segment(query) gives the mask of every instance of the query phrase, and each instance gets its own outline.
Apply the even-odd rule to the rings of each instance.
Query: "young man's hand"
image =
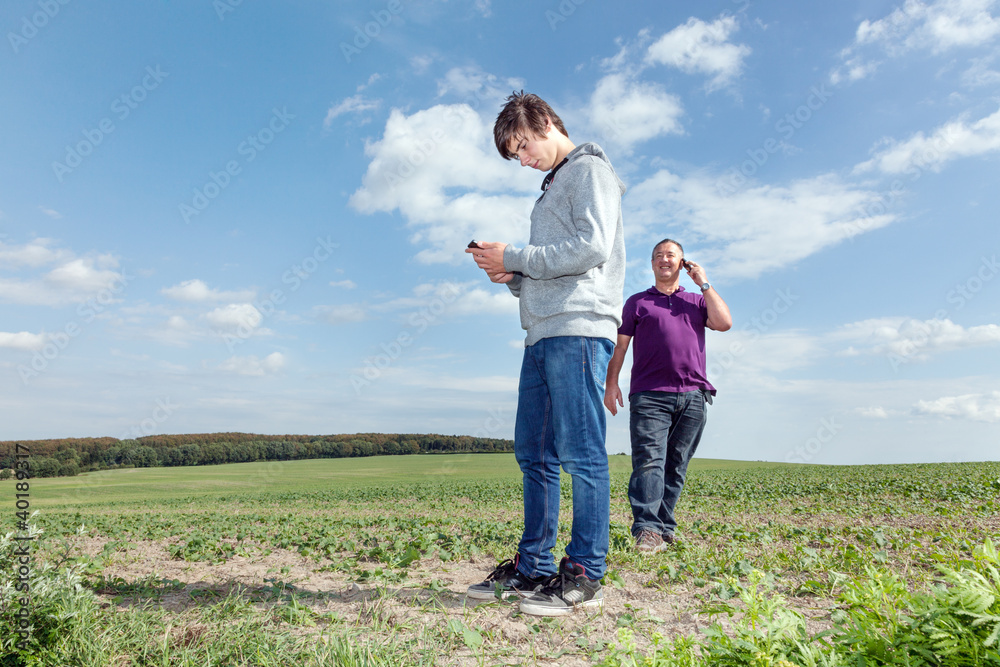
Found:
[[[508,274],[504,266],[503,261],[504,250],[508,244],[496,242],[478,242],[479,248],[466,248],[465,252],[472,254],[477,266],[485,271],[493,282],[509,282],[510,278],[502,279],[502,274]]]
[[[490,275],[490,280],[495,283],[499,283],[502,284],[510,282],[514,276],[514,272],[502,272],[504,273]]]

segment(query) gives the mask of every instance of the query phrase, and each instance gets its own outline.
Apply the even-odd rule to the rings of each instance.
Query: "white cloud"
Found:
[[[408,319],[407,312],[414,311],[420,314],[429,324],[447,316],[489,314],[498,314],[509,315],[518,313],[518,301],[505,289],[488,290],[477,286],[481,283],[456,283],[448,281],[434,283],[424,283],[414,286],[411,295],[394,299],[372,306],[372,310],[382,312],[401,313],[404,319]]]
[[[476,106],[485,101],[489,101],[491,112],[495,102],[506,98],[514,90],[522,88],[524,84],[524,80],[513,78],[504,79],[502,83],[500,78],[473,66],[455,67],[446,72],[445,77],[437,82],[438,88],[437,93],[438,97],[452,95],[466,101],[476,98]]]
[[[217,308],[205,315],[206,319],[214,329],[225,332],[240,330],[255,330],[261,323],[264,317],[252,304],[246,303],[241,304],[230,304],[226,306]]]
[[[413,69],[415,74],[420,75],[424,74],[434,62],[434,58],[425,54],[415,56],[411,57],[409,61],[410,65]]]
[[[109,267],[117,267],[117,261],[108,255],[103,255],[96,258],[78,258],[67,262],[51,270],[44,278],[45,283],[60,290],[69,290],[79,292],[95,292],[106,287],[120,275]]]
[[[873,406],[866,408],[858,408],[857,412],[864,417],[874,419],[885,419],[889,417],[888,413],[882,406]]]
[[[929,401],[919,400],[914,407],[914,413],[922,415],[930,415],[974,421],[994,423],[1000,422],[1000,390],[984,394],[971,394],[943,397]]]
[[[332,281],[328,284],[333,287],[347,289],[355,289],[357,286],[355,282],[349,279],[346,279],[341,281]]]
[[[219,365],[217,369],[227,372],[242,375],[259,376],[272,375],[281,371],[286,365],[286,358],[281,352],[275,352],[262,359],[252,355],[244,357],[234,356]]]
[[[738,328],[725,332],[706,332],[707,368],[710,382],[717,385],[720,381],[728,384],[737,381],[742,384],[772,383],[775,374],[812,365],[819,359],[827,355],[820,338],[801,331],[791,330],[765,330],[755,329],[752,324],[749,328]]]
[[[41,349],[48,340],[48,335],[44,333],[35,334],[23,331],[16,333],[0,332],[0,347],[4,347],[21,350],[32,351]]]
[[[993,55],[982,58],[976,58],[971,60],[971,65],[962,75],[961,80],[963,85],[968,88],[976,88],[990,86],[994,86],[1000,83],[1000,71],[991,68],[996,60],[996,55]]]
[[[116,271],[119,262],[109,254],[77,258],[67,251],[54,251],[47,247],[48,241],[40,240],[24,246],[0,247],[0,260],[9,259],[8,268],[28,267],[35,268],[50,263],[58,264],[40,277],[0,279],[0,301],[52,306],[83,302],[91,298],[99,297],[103,306],[115,302],[130,280],[123,272]]]
[[[350,198],[350,206],[363,213],[400,211],[413,231],[410,241],[430,246],[416,255],[423,262],[456,262],[468,259],[463,251],[471,238],[522,242],[527,239],[529,224],[527,213],[534,199],[533,193],[524,197],[514,196],[509,192],[535,193],[543,176],[500,159],[493,144],[492,127],[467,105],[437,105],[409,116],[397,109],[391,111],[382,139],[365,146],[370,162],[361,186]]]
[[[366,99],[360,93],[343,100],[339,103],[330,107],[324,119],[323,124],[325,128],[329,128],[334,120],[339,116],[348,113],[356,113],[378,109],[382,101]]]
[[[670,219],[675,236],[689,249],[698,248],[698,255],[712,276],[753,277],[788,265],[853,236],[885,226],[896,219],[890,214],[865,215],[865,211],[881,200],[878,193],[857,188],[831,175],[796,181],[786,186],[765,185],[747,188],[728,196],[720,195],[716,183],[701,174],[685,178],[662,169],[648,179],[634,186],[624,199],[626,236],[635,239],[638,231],[651,237],[662,238],[664,221]]]
[[[49,217],[53,219],[60,219],[63,217],[62,214],[55,210],[44,206],[38,206],[39,210],[43,213]]]
[[[366,82],[357,86],[357,91],[360,92],[366,89],[371,86],[375,83],[383,78],[381,74],[377,72],[371,74]]]
[[[160,292],[167,297],[178,301],[189,302],[224,301],[247,301],[254,298],[255,292],[251,290],[235,291],[221,291],[217,289],[211,289],[201,279],[191,279],[170,287],[161,289]]]
[[[606,142],[627,152],[636,144],[666,134],[684,134],[680,119],[683,115],[683,109],[678,97],[667,93],[659,84],[638,82],[625,73],[614,73],[603,77],[598,83],[592,96],[589,111],[591,124],[606,138]]]
[[[0,268],[7,269],[23,267],[37,267],[63,260],[73,255],[66,250],[55,250],[50,247],[54,241],[46,238],[37,238],[23,245],[14,245],[6,244],[0,241]]]
[[[904,318],[878,318],[846,324],[829,337],[834,341],[851,341],[852,345],[845,352],[847,356],[866,353],[886,355],[897,361],[928,360],[933,353],[976,347],[1000,344],[1000,326],[992,324],[964,328],[948,319],[919,320]]]
[[[1000,19],[991,13],[999,6],[996,0],[943,0],[927,3],[916,0],[907,0],[903,6],[898,8],[885,18],[875,21],[862,21],[857,30],[856,43],[860,45],[877,43],[882,45],[890,55],[895,56],[914,49],[928,49],[936,53],[959,47],[976,46],[990,42],[1000,34]]]
[[[988,44],[1000,35],[1000,18],[994,14],[999,0],[940,0],[929,2],[918,0],[907,0],[904,4],[882,19],[861,21],[857,29],[854,41],[841,54],[845,64],[831,73],[831,82],[836,83],[845,79],[854,80],[870,75],[876,68],[877,64],[858,54],[873,48],[878,49],[890,57],[897,57],[918,50],[939,54],[958,48],[976,47]]]
[[[929,137],[920,132],[901,143],[886,139],[889,147],[875,151],[873,158],[856,166],[855,172],[862,173],[875,169],[888,174],[897,174],[925,168],[937,171],[947,162],[963,157],[972,157],[1000,150],[1000,110],[968,125],[964,119],[954,120],[938,128]]]
[[[184,347],[195,341],[206,337],[206,332],[201,328],[196,326],[180,315],[172,315],[157,325],[150,327],[140,328],[136,330],[135,336],[153,341],[164,345]]]
[[[693,17],[685,24],[677,27],[664,35],[649,47],[646,57],[646,61],[675,67],[686,73],[704,73],[712,76],[706,87],[710,91],[726,86],[734,80],[742,71],[744,58],[751,53],[751,49],[745,45],[732,44],[727,41],[732,33],[738,30],[737,19],[732,16],[723,16],[710,24]]]
[[[360,304],[343,304],[345,305],[327,306],[320,306],[315,309],[325,320],[334,325],[354,323],[367,319],[367,313],[365,307]]]
[[[859,56],[854,56],[845,60],[843,66],[835,69],[830,76],[831,83],[835,85],[840,83],[845,80],[852,82],[868,77],[875,72],[880,64],[878,61],[867,61]]]

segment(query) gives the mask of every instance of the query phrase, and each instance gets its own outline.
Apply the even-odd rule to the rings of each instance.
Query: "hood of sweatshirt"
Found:
[[[565,167],[570,163],[586,156],[593,156],[605,162],[614,170],[610,160],[604,151],[597,143],[587,142],[577,146],[568,154],[563,162],[552,170],[545,178],[551,183],[555,178],[558,178],[557,171]],[[621,196],[626,192],[626,186],[622,180],[615,175]]]

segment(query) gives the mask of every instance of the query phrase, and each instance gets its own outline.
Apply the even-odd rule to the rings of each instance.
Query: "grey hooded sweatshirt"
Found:
[[[519,300],[521,326],[527,331],[526,346],[548,337],[565,336],[602,337],[615,342],[622,315],[625,257],[621,197],[626,189],[602,149],[594,143],[584,143],[574,148],[553,178],[549,188],[537,201],[532,211],[529,244],[522,249],[507,245],[503,257],[505,269],[516,274],[507,286]]]

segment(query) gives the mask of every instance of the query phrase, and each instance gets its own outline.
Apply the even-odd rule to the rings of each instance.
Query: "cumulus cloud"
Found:
[[[228,332],[239,330],[254,330],[261,324],[263,317],[259,311],[250,303],[232,304],[214,309],[205,316],[212,328],[219,331]]]
[[[52,249],[50,240],[40,239],[21,246],[0,245],[0,261],[6,261],[4,268],[18,270],[37,269],[49,264],[56,265],[45,273],[11,278],[0,278],[0,300],[10,303],[23,303],[54,306],[83,302],[90,298],[101,297],[103,305],[114,303],[131,278],[118,270],[118,260],[110,254],[81,257],[75,257],[71,251]]]
[[[627,235],[662,238],[664,226],[668,220],[678,236],[698,249],[699,255],[716,275],[751,278],[790,264],[853,236],[885,226],[896,219],[889,213],[866,214],[880,198],[879,193],[856,187],[830,175],[795,181],[786,186],[764,185],[748,188],[728,196],[719,194],[717,183],[700,174],[684,177],[662,169],[648,179],[634,186],[624,200]]]
[[[0,268],[8,270],[23,267],[37,267],[63,260],[72,254],[67,251],[52,248],[53,240],[46,238],[39,238],[22,245],[5,244],[0,240]]]
[[[862,408],[858,408],[857,413],[864,417],[874,419],[886,419],[889,417],[889,413],[881,406],[871,406],[873,407]]]
[[[286,358],[281,352],[275,352],[261,359],[253,355],[244,357],[234,356],[228,359],[217,367],[222,371],[242,375],[257,376],[272,375],[281,371],[286,365]]]
[[[745,59],[752,51],[744,44],[733,44],[728,42],[730,35],[738,30],[738,22],[734,16],[723,16],[710,24],[693,17],[684,24],[663,35],[649,47],[646,56],[647,62],[671,66],[689,74],[702,73],[712,77],[705,87],[711,91],[729,85],[742,71]]]
[[[910,361],[927,361],[933,353],[1000,344],[1000,327],[994,323],[966,328],[947,319],[920,320],[905,318],[876,318],[843,325],[830,339],[837,341],[849,341],[853,344],[842,352],[848,355],[863,354],[889,355],[890,359]]]
[[[615,73],[604,77],[599,81],[591,98],[589,122],[606,138],[606,143],[630,152],[635,144],[666,134],[684,134],[680,119],[683,115],[683,108],[678,97],[668,93],[658,84],[633,80],[629,74]]]
[[[392,109],[382,139],[367,145],[365,151],[370,161],[361,186],[350,198],[350,206],[363,213],[400,211],[412,231],[411,241],[429,246],[416,255],[421,262],[456,262],[467,259],[463,251],[470,238],[518,243],[527,240],[529,224],[527,215],[542,178],[541,173],[518,168],[500,159],[493,144],[492,124],[485,121],[467,104],[435,106],[408,116],[398,109]],[[512,192],[533,193],[517,197]]]
[[[990,42],[1000,34],[1000,20],[994,13],[998,7],[997,0],[939,0],[935,2],[923,2],[919,0],[907,0],[903,6],[896,9],[887,17],[874,21],[863,20],[857,29],[856,44],[881,44],[891,56],[915,49],[928,49],[936,53],[959,47],[976,46]]]
[[[23,331],[18,333],[0,332],[0,347],[29,351],[39,350],[44,346],[48,339],[48,335],[44,333],[37,334]]]
[[[237,301],[246,301],[254,298],[255,292],[251,290],[235,291],[224,291],[209,288],[206,283],[199,279],[191,279],[170,287],[161,289],[161,293],[171,299],[184,302]]]
[[[934,400],[926,401],[922,400],[917,402],[913,409],[915,414],[937,416],[974,421],[993,423],[1000,422],[1000,390],[984,394],[971,394],[943,397]]]
[[[332,281],[328,284],[333,287],[347,289],[355,289],[357,285],[355,282],[349,279],[338,281]]]
[[[1000,18],[997,14],[999,0],[940,0],[929,2],[918,0],[908,0],[886,17],[875,20],[864,20],[858,26],[854,41],[840,53],[844,62],[831,73],[831,82],[836,83],[864,78],[876,70],[878,63],[865,55],[873,49],[893,58],[918,50],[939,54],[958,48],[983,46],[993,41],[1000,33]]]
[[[876,169],[887,174],[898,174],[926,168],[937,172],[947,162],[964,157],[972,157],[1000,150],[1000,109],[991,115],[970,123],[963,119],[954,120],[936,129],[929,136],[920,131],[904,142],[886,140],[882,143],[887,146],[873,151],[874,155],[871,159],[856,166],[854,172],[863,173]]]

